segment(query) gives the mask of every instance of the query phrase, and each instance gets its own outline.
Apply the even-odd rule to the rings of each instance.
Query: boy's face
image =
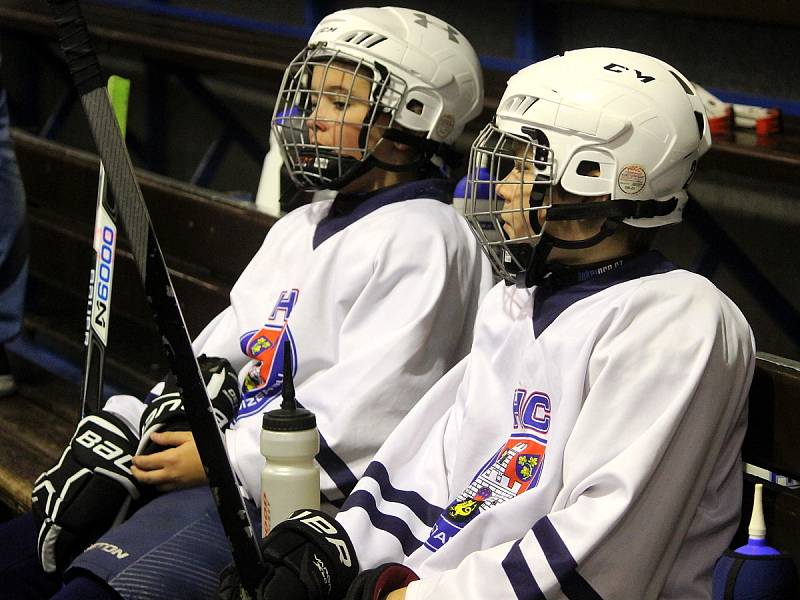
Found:
[[[360,146],[359,137],[370,107],[370,94],[373,80],[363,70],[357,71],[355,66],[344,63],[335,62],[328,65],[315,65],[312,70],[311,85],[310,112],[306,120],[310,142],[322,146],[340,148],[341,155],[361,159],[363,152]],[[379,127],[372,127],[366,148],[372,148],[381,137],[383,129]]]
[[[528,217],[528,211],[531,207],[531,194],[536,176],[536,170],[533,163],[524,159],[529,158],[530,148],[520,143],[515,142],[512,149],[514,154],[518,158],[509,172],[496,187],[496,195],[503,201],[502,212],[503,229],[509,240],[513,240],[536,235],[531,226]]]
[[[508,174],[497,187],[497,196],[503,200],[503,207],[504,213],[502,217],[504,230],[511,240],[532,236],[536,235],[529,221],[528,214],[531,204],[531,194],[536,176],[536,168],[530,155],[533,149],[522,144],[515,144],[514,153],[519,159]],[[547,232],[554,237],[569,241],[586,239],[600,231],[604,218],[567,221],[548,221]],[[577,204],[607,200],[609,196],[590,197],[577,195],[566,191],[559,184],[551,187],[550,201],[553,205],[562,204]],[[547,210],[543,208],[536,211],[535,216],[540,226],[544,224]],[[600,173],[598,169],[583,173],[587,176],[597,177]]]

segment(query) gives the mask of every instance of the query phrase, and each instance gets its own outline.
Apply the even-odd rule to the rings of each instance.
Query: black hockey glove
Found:
[[[130,499],[139,498],[137,483],[130,471],[131,459],[138,441],[134,434],[120,418],[106,410],[81,420],[72,439],[56,465],[38,477],[32,489],[32,512],[37,526],[39,559],[44,572],[51,573],[63,571],[73,559],[113,525],[122,520],[126,515]]]
[[[294,512],[287,520],[278,524],[261,543],[265,571],[256,591],[256,600],[341,600],[358,573],[358,561],[349,537],[341,525],[328,515],[317,510],[300,510]],[[229,565],[220,576],[219,600],[240,600],[241,584],[234,565]]]
[[[152,441],[150,437],[153,432],[172,431],[187,431],[191,429],[187,415],[185,411],[181,394],[177,387],[174,375],[170,374],[167,378],[161,395],[155,398],[149,403],[142,416],[140,423],[141,439],[136,454],[150,454],[167,449]],[[218,424],[221,430],[225,430],[238,411],[241,399],[237,375],[227,359],[202,355],[197,359],[215,415]]]
[[[380,600],[393,591],[407,587],[410,583],[420,579],[412,570],[405,566],[397,563],[387,563],[378,567],[364,571],[358,575],[349,588],[345,600]]]

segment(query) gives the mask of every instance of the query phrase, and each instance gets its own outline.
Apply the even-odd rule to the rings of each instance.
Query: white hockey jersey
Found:
[[[570,285],[528,288],[497,284],[480,307],[471,353],[431,389],[387,440],[337,517],[353,539],[362,569],[388,562],[403,562],[422,578],[409,586],[405,600],[456,598],[595,599],[620,600],[709,598],[712,565],[731,540],[738,521],[742,480],[739,450],[746,426],[746,396],[755,360],[751,330],[737,307],[705,278],[673,267],[654,251],[607,266]]]
[[[360,199],[350,194],[346,202],[360,202],[352,212],[337,211],[345,197],[313,202],[281,218],[269,231],[264,243],[231,290],[231,305],[208,324],[194,342],[196,353],[226,357],[237,370],[244,389],[242,406],[225,439],[232,466],[252,498],[260,498],[260,474],[264,462],[259,450],[262,412],[280,407],[284,343],[290,342],[297,402],[315,413],[321,439],[320,464],[322,493],[332,504],[340,506],[382,442],[421,396],[468,352],[478,303],[493,284],[490,268],[462,217],[449,205],[451,186],[444,180],[424,180],[394,186]],[[136,423],[144,405],[130,396],[111,398],[105,407]]]

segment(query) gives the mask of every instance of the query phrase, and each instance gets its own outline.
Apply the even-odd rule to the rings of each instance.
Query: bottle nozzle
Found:
[[[312,412],[298,404],[296,400],[292,369],[293,361],[291,344],[287,339],[283,345],[283,375],[281,407],[264,413],[262,420],[262,429],[271,431],[282,432],[301,431],[316,428],[316,418]]]
[[[283,346],[283,370],[282,399],[281,408],[287,410],[295,410],[297,409],[295,391],[293,380],[292,365],[292,356],[291,345],[289,341],[285,340]]]
[[[766,539],[766,528],[763,511],[762,494],[763,484],[755,484],[753,507],[748,528],[748,534],[750,538],[759,539]]]

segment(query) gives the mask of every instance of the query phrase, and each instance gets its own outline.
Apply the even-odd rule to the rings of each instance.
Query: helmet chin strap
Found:
[[[310,180],[314,179],[319,180],[313,189],[321,189],[340,190],[351,182],[365,173],[373,166],[353,157],[336,155],[331,152],[318,152],[311,155],[314,160],[322,159],[326,161],[325,167],[314,170],[303,168],[306,178]]]
[[[393,142],[402,143],[420,150],[417,157],[412,162],[401,164],[388,163],[379,159],[373,154],[362,160],[347,156],[320,156],[328,159],[327,166],[321,171],[321,178],[328,180],[327,189],[339,190],[374,168],[378,168],[392,172],[415,172],[429,164],[434,155],[441,157],[449,166],[454,167],[458,164],[460,157],[450,146],[414,135],[408,132],[396,129],[387,129],[384,133],[383,138]]]
[[[461,157],[450,145],[422,137],[401,129],[391,128],[384,132],[383,138],[390,141],[408,145],[420,151],[419,155],[416,160],[404,165],[392,165],[388,169],[382,161],[378,161],[379,165],[387,170],[410,170],[418,168],[430,161],[434,155],[439,156],[449,167],[457,167],[461,161]]]
[[[565,240],[551,235],[544,231],[541,235],[537,244],[533,249],[524,276],[524,287],[530,287],[543,283],[549,272],[547,260],[553,248],[571,249],[581,249],[593,247],[612,235],[618,230],[620,222],[613,219],[606,219],[598,232],[591,237],[580,240]],[[521,283],[518,277],[518,285]]]
[[[555,221],[576,220],[603,217],[610,219],[641,218],[647,218],[665,216],[673,212],[678,204],[678,197],[673,197],[667,200],[648,199],[644,200],[618,199],[599,202],[560,204],[549,207],[546,220]]]
[[[543,230],[537,244],[533,249],[525,273],[524,283],[526,287],[541,284],[549,272],[547,260],[553,248],[559,248],[571,250],[588,248],[596,245],[617,231],[624,218],[642,218],[662,216],[669,214],[677,207],[678,199],[674,197],[665,201],[620,199],[601,202],[555,205],[547,209],[547,221],[565,221],[605,217],[603,224],[598,232],[588,238],[580,240],[564,240],[551,235]],[[540,227],[531,210],[528,214],[534,231],[538,232]],[[533,194],[541,193],[533,189],[532,196],[534,201],[538,199]]]

